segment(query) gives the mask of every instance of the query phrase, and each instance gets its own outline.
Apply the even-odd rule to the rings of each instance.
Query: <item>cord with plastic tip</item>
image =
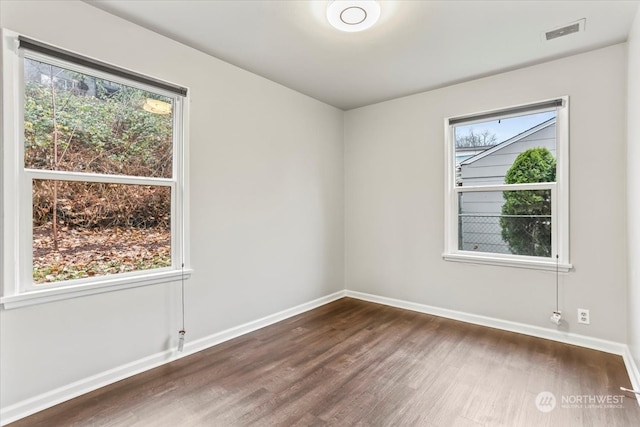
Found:
[[[179,333],[178,348],[178,352],[183,352],[184,346],[184,337],[186,333],[186,331],[184,330],[180,330]]]

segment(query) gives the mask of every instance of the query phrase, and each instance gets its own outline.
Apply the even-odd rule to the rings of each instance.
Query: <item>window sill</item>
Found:
[[[574,267],[570,264],[562,263],[558,264],[553,260],[542,260],[526,258],[521,259],[515,258],[508,258],[486,255],[481,255],[461,253],[447,253],[442,255],[445,261],[462,262],[489,265],[507,267],[525,268],[530,269],[553,271],[557,270],[564,273],[568,272]]]
[[[192,270],[178,271],[171,271],[159,272],[136,277],[127,277],[115,278],[97,283],[91,284],[72,285],[68,287],[60,288],[36,290],[14,295],[10,295],[0,298],[0,303],[6,309],[10,309],[68,299],[97,294],[116,291],[138,287],[147,286],[190,278]]]

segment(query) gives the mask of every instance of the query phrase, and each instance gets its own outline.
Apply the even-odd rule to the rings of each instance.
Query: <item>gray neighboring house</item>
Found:
[[[556,118],[552,118],[482,152],[459,163],[457,169],[456,186],[495,185],[503,184],[506,173],[520,153],[532,148],[546,147],[556,158]],[[508,245],[501,237],[500,217],[504,200],[501,190],[500,192],[484,192],[462,193],[459,205],[459,248],[466,251],[472,251],[511,254]]]

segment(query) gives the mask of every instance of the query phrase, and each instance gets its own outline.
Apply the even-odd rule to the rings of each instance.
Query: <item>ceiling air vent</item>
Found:
[[[585,23],[586,19],[581,19],[581,20],[565,26],[545,32],[544,35],[544,40],[548,41],[572,34],[584,31],[585,27]]]

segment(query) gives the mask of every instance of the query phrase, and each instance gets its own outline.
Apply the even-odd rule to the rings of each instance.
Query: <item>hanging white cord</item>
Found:
[[[556,309],[552,314],[550,318],[551,322],[559,326],[561,324],[561,320],[562,316],[559,310],[559,256],[560,255],[556,254]]]
[[[184,292],[184,260],[181,266],[181,306],[182,324],[182,328],[178,331],[179,335],[178,348],[178,352],[182,352],[184,348],[184,337],[186,333],[185,326],[185,315]]]
[[[185,280],[184,276],[185,262],[185,205],[184,199],[185,187],[185,166],[184,133],[183,135],[183,140],[181,145],[180,158],[181,175],[180,208],[181,234],[180,238],[181,242],[181,306],[182,328],[178,331],[179,335],[178,346],[178,352],[182,352],[184,348],[184,340],[186,332],[185,327]],[[185,132],[181,127],[181,132]]]
[[[556,286],[556,307],[550,319],[553,323],[559,326],[561,323],[562,316],[559,310],[559,264],[558,241],[559,241],[558,234],[558,228],[556,223],[556,230],[554,238],[555,238],[555,244],[556,252],[555,256],[556,260],[555,270]],[[557,193],[553,192],[553,202],[557,208],[558,205],[557,200]]]
[[[556,249],[556,312],[559,313],[559,258],[558,247],[559,239],[558,220],[560,216],[558,201],[557,187],[556,185],[553,192],[554,194],[553,201],[555,204],[558,214],[556,218],[556,228],[555,226],[556,231],[555,235],[556,245],[555,243]],[[557,160],[556,162],[556,169],[557,167]],[[556,111],[556,117],[557,115],[557,109]]]

